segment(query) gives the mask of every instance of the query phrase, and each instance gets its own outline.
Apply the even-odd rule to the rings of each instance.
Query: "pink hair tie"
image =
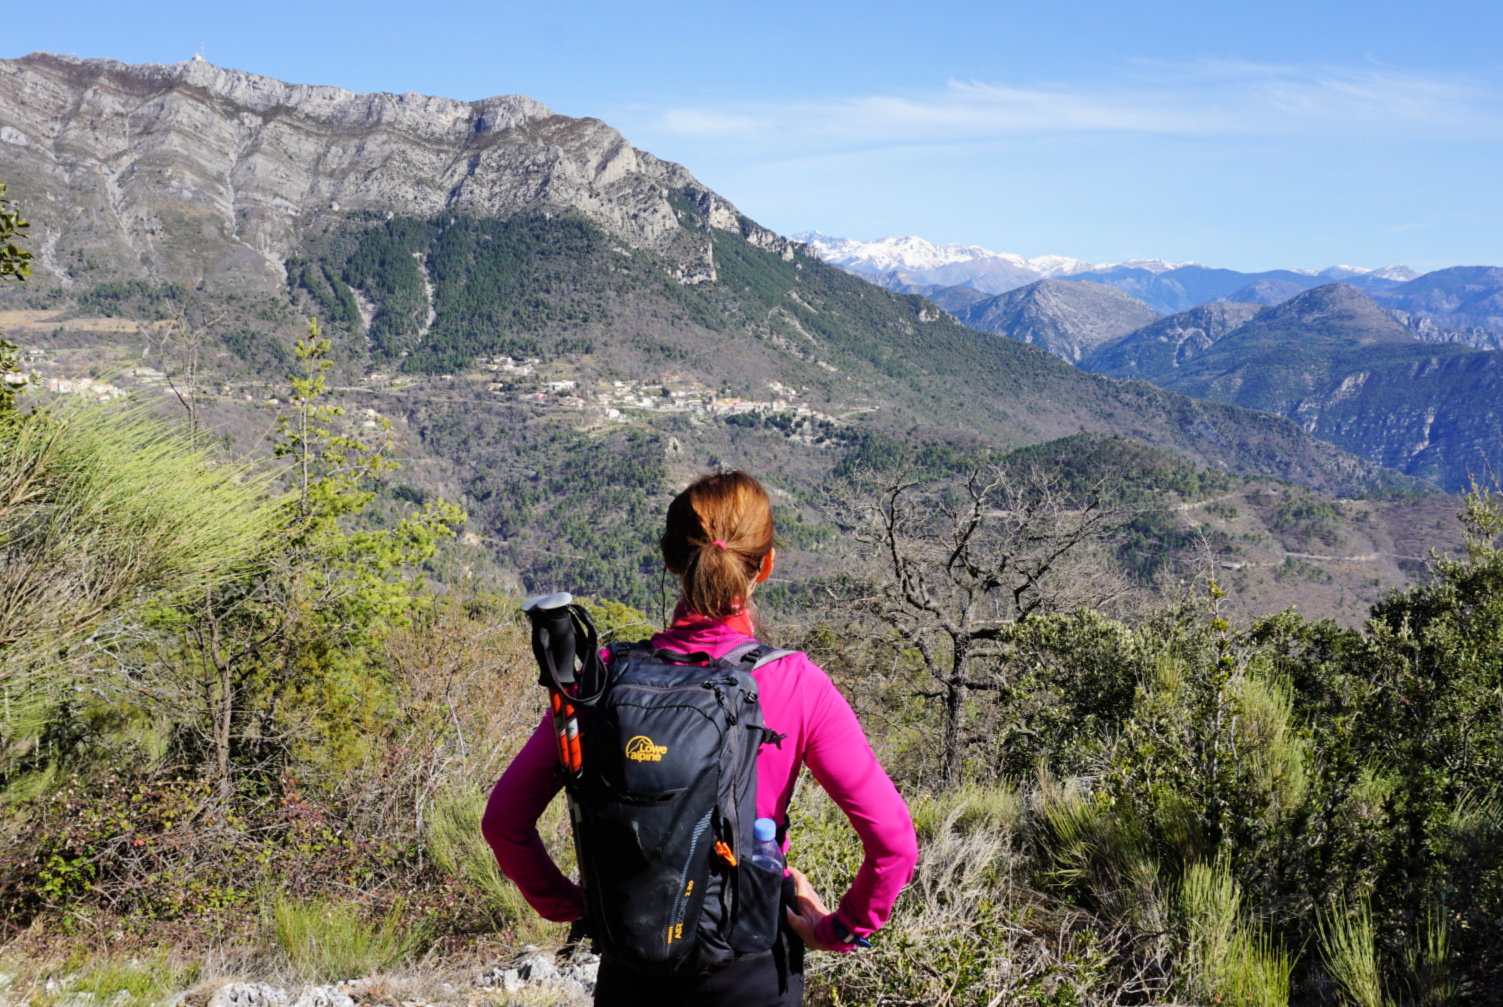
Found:
[[[720,540],[715,540],[710,544],[723,550],[727,549],[726,543]]]

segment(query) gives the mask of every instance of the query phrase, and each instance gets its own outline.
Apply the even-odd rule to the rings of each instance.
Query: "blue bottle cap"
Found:
[[[777,828],[775,820],[768,818],[759,818],[754,823],[754,838],[759,841],[770,841],[775,840]]]

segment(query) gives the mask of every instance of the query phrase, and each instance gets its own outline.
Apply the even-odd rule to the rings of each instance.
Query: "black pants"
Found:
[[[668,977],[646,976],[601,962],[594,1002],[597,1007],[752,1007],[798,1007],[802,1001],[803,987],[802,960],[794,962],[787,977],[785,992],[780,993],[779,968],[773,953],[740,958],[724,969],[705,976]]]

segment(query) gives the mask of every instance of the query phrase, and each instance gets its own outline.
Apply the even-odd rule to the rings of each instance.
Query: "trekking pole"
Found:
[[[564,779],[565,796],[573,829],[580,884],[585,891],[586,919],[599,899],[594,895],[593,864],[582,835],[584,820],[578,792],[583,779],[582,743],[577,707],[593,707],[604,693],[606,673],[598,651],[598,633],[587,611],[565,591],[529,599],[520,606],[530,621],[532,650],[539,666],[539,683],[548,689],[552,726]],[[576,946],[585,937],[586,921],[582,918],[571,927],[568,946]]]
[[[570,610],[572,596],[567,591],[528,599],[521,608],[528,615],[532,628],[532,648],[540,670],[539,683],[549,690],[553,726],[560,764],[571,772],[577,771],[574,758],[570,739],[578,736],[577,720],[566,689],[575,683],[575,648],[573,620]]]
[[[568,591],[528,599],[522,606],[532,625],[532,648],[540,670],[539,683],[549,690],[553,727],[561,766],[576,779],[582,770],[582,747],[577,714],[579,677],[576,671],[576,656],[580,658],[586,680],[597,677],[598,656],[595,652],[597,636],[593,624],[582,607],[574,603]],[[577,654],[576,636],[582,636],[585,648],[583,654]]]

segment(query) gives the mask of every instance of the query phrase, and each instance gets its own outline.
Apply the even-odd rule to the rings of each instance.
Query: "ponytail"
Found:
[[[724,618],[749,607],[749,598],[762,563],[775,544],[771,505],[766,491],[756,479],[741,471],[728,471],[699,477],[671,502],[660,546],[666,567],[680,577],[685,605],[692,613],[711,618]]]

